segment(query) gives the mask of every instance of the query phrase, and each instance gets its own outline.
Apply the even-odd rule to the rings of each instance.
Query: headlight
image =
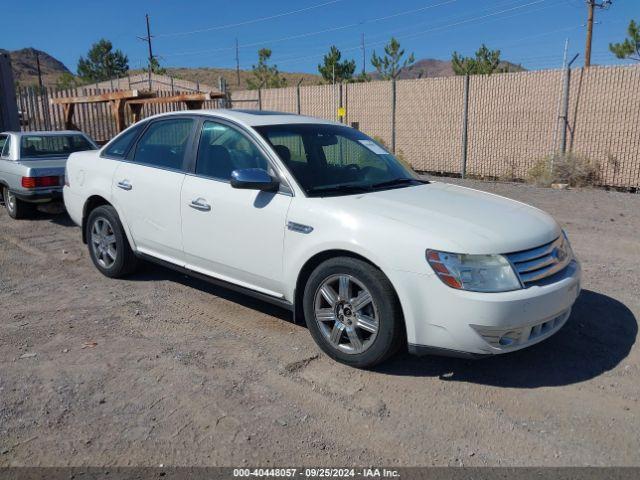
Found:
[[[453,288],[479,292],[502,292],[520,289],[521,285],[509,261],[503,255],[477,255],[459,254],[427,250],[426,257],[428,262],[443,283]]]

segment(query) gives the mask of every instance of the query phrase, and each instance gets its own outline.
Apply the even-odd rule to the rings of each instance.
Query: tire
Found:
[[[122,278],[134,272],[140,263],[132,250],[116,211],[111,205],[103,205],[97,207],[90,212],[86,224],[86,238],[90,256],[97,269],[104,275],[111,278]]]
[[[24,219],[33,216],[36,210],[36,205],[32,203],[26,202],[19,199],[4,186],[3,193],[3,198],[7,212],[12,219]]]
[[[323,262],[312,272],[305,286],[303,301],[304,314],[307,327],[318,346],[330,357],[342,363],[359,368],[370,368],[381,363],[397,352],[404,336],[404,326],[400,304],[391,283],[381,271],[368,263],[351,257],[337,257]]]

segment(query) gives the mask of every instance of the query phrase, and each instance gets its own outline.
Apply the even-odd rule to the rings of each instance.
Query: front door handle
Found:
[[[123,180],[119,182],[118,181],[117,186],[120,188],[124,190],[129,191],[133,188],[131,184],[128,180]]]
[[[192,200],[189,204],[190,207],[200,211],[209,211],[211,210],[211,206],[202,198],[199,198]]]

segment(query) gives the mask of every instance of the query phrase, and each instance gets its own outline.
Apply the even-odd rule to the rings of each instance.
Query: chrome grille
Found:
[[[572,255],[571,250],[566,241],[564,235],[562,235],[552,242],[539,247],[528,250],[507,254],[506,256],[514,267],[524,287],[532,285],[540,281],[561,271],[568,266],[572,259]]]

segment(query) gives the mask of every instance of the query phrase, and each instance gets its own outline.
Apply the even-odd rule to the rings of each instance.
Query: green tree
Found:
[[[279,72],[276,65],[270,66],[268,62],[272,54],[271,49],[263,48],[258,51],[258,64],[253,66],[252,70],[253,78],[249,78],[247,82],[249,89],[268,88],[278,88],[286,86],[286,78],[282,77]]]
[[[63,72],[56,82],[56,88],[59,90],[65,90],[69,89],[74,88],[80,85],[78,78],[67,72]]]
[[[87,83],[98,82],[125,75],[129,69],[128,60],[127,56],[120,50],[113,50],[113,46],[111,42],[105,39],[102,39],[93,44],[86,57],[81,57],[78,62],[77,70],[78,76],[83,81]]]
[[[378,56],[374,51],[371,58],[371,62],[379,74],[384,79],[397,79],[402,70],[412,65],[416,61],[412,52],[407,58],[404,58],[405,54],[405,50],[400,48],[400,44],[393,36],[389,42],[384,48],[385,56]]]
[[[335,46],[331,46],[329,52],[323,57],[323,63],[318,65],[318,71],[326,82],[335,82],[339,83],[352,80],[356,68],[356,64],[354,60],[345,60],[340,62],[342,55],[339,49]]]
[[[627,30],[629,39],[628,37],[621,43],[610,44],[609,47],[610,51],[619,59],[631,59],[636,61],[640,61],[640,25],[633,20],[631,20]]]
[[[475,57],[464,57],[454,51],[452,55],[452,65],[454,72],[459,75],[492,74],[492,73],[508,71],[508,67],[501,67],[500,50],[490,50],[486,45],[482,44],[480,48],[475,53]]]
[[[363,83],[370,82],[372,79],[370,75],[365,72],[360,72],[357,76],[353,78],[353,82],[359,83]]]
[[[150,63],[151,72],[158,75],[165,75],[166,73],[166,69],[161,66],[156,56],[152,56]],[[142,69],[144,72],[148,72],[149,68],[147,67]]]

